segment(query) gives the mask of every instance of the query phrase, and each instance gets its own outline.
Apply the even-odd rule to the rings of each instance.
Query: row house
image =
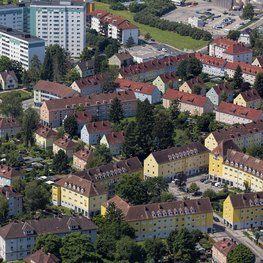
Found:
[[[210,90],[206,93],[206,97],[208,97],[213,104],[213,105],[218,106],[222,100],[225,100],[227,102],[232,102],[234,93],[231,84],[227,83],[220,83],[222,84],[217,84],[217,85],[209,89]]]
[[[59,83],[53,82],[46,80],[39,80],[35,85],[33,89],[34,91],[34,105],[38,107],[42,105],[44,101],[49,100],[59,99],[70,98],[76,96],[78,96],[78,92],[75,91],[69,87],[65,85]]]
[[[214,131],[207,136],[205,140],[205,147],[209,149],[211,151],[214,149],[224,140],[230,139],[241,149],[250,147],[254,145],[259,145],[263,144],[263,121],[261,120],[259,121],[254,121],[247,124],[238,124],[228,127],[230,128],[225,128]]]
[[[134,93],[137,99],[141,101],[145,101],[147,99],[152,104],[159,103],[161,100],[161,93],[157,87],[151,84],[139,82],[123,79],[117,79],[115,82],[117,86],[117,91],[119,91],[132,90]]]
[[[137,241],[158,237],[159,238],[167,238],[172,231],[186,228],[191,231],[194,230],[199,230],[205,233],[211,232],[213,225],[213,210],[209,198],[203,198],[188,200],[157,203],[138,205],[131,205],[118,196],[115,196],[102,205],[101,210],[102,216],[105,216],[109,204],[114,203],[116,207],[122,211],[125,220],[129,225],[135,229],[135,237]]]
[[[199,95],[182,92],[172,89],[168,89],[166,93],[163,96],[163,106],[168,109],[171,105],[173,101],[177,100],[179,103],[179,108],[181,112],[188,111],[192,115],[196,115],[200,116],[204,113],[214,112],[213,111],[213,105],[209,98]]]
[[[206,87],[204,82],[199,76],[195,77],[185,81],[180,87],[179,85],[179,91],[187,93],[196,93],[195,91],[195,87],[199,87],[200,89],[200,95],[205,95]]]
[[[86,169],[87,163],[91,160],[92,156],[92,151],[90,149],[84,148],[78,151],[73,154],[73,167],[79,170],[83,170]]]
[[[242,92],[235,98],[233,103],[240,106],[257,109],[260,109],[262,104],[262,99],[260,95],[259,94],[256,89],[252,89]]]
[[[104,134],[100,141],[100,144],[102,144],[106,145],[109,149],[111,153],[111,155],[120,155],[122,152],[123,145],[125,140],[125,136],[123,131],[118,131],[120,132],[113,132],[108,134]]]
[[[93,94],[88,96],[82,97],[76,97],[67,99],[63,99],[48,101],[44,102],[40,109],[40,119],[42,123],[51,127],[58,127],[62,125],[65,117],[75,113],[77,108],[82,108],[86,112],[90,114],[94,117],[100,120],[104,120],[108,119],[109,114],[111,107],[112,102],[114,98],[118,98],[121,102],[124,114],[124,117],[131,117],[136,115],[137,105],[137,100],[133,91],[122,91],[124,92],[109,93]]]
[[[17,133],[19,133],[21,129],[21,125],[17,119],[9,117],[1,117],[0,120],[0,138],[6,138],[6,137],[10,138],[15,137]]]
[[[215,57],[224,59],[229,62],[242,62],[250,64],[252,63],[252,50],[247,47],[243,44],[233,40],[223,37],[219,37],[212,41],[209,45],[209,56],[213,56]]]
[[[246,124],[250,122],[261,120],[263,120],[263,111],[251,108],[249,108],[222,101],[218,107],[215,112],[216,114],[216,121],[231,125],[236,124]]]

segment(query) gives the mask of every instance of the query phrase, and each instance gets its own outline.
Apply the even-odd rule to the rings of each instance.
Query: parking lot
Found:
[[[241,11],[230,11],[223,8],[215,5],[211,2],[204,1],[200,0],[196,6],[177,6],[177,9],[162,17],[171,21],[182,22],[188,24],[188,17],[198,17],[204,21],[205,23],[204,29],[208,31],[214,35],[226,35],[230,29],[236,29],[245,24],[245,23],[239,16]]]

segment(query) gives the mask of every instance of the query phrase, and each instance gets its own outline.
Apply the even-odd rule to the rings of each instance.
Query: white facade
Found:
[[[256,79],[256,75],[252,74],[250,74],[243,72],[242,76],[244,80],[244,82],[247,82],[251,84],[252,85],[253,85]],[[230,69],[226,68],[225,71],[227,77],[229,78],[233,78],[235,73],[235,70]]]
[[[64,48],[73,57],[79,57],[86,44],[86,3],[84,2],[77,3],[77,2],[72,3],[69,1],[60,1],[60,3],[53,4],[53,3],[34,2],[30,7],[31,22],[32,24],[30,30],[31,33],[45,40],[46,46],[57,44]]]
[[[44,40],[39,38],[28,35],[16,30],[2,26],[0,26],[0,56],[5,56],[11,59],[22,63],[23,69],[24,67],[27,71],[30,66],[31,61],[34,55],[37,55],[42,64],[44,60],[45,50],[45,44]]]
[[[203,62],[202,66],[203,64],[202,72],[205,73],[206,73],[212,76],[224,77],[225,75],[224,64],[222,67],[218,66],[218,67],[213,65],[205,64]]]
[[[203,20],[197,17],[189,17],[188,20],[188,24],[189,24],[193,27],[203,27],[204,25],[204,24]]]

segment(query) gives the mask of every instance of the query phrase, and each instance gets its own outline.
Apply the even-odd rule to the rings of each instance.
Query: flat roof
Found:
[[[78,6],[80,7],[85,5],[87,3],[83,2],[78,2],[67,0],[49,0],[42,0],[38,1],[32,1],[31,3],[31,7],[32,5],[43,6],[60,6],[67,7],[67,6],[71,7]]]

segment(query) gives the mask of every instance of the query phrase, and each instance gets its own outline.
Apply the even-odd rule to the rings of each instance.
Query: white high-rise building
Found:
[[[72,2],[67,0],[63,1],[35,1],[31,3],[30,8],[30,30],[31,34],[41,38],[45,40],[45,45],[48,46],[53,44],[57,44],[64,48],[72,57],[78,57],[84,48],[86,44],[86,2]]]

